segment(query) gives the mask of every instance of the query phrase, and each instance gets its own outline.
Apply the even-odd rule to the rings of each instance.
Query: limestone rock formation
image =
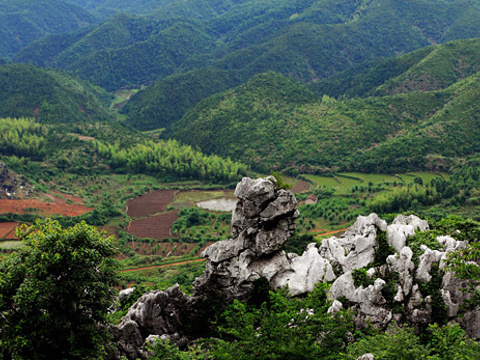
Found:
[[[238,199],[237,204],[232,216],[232,239],[219,242],[207,248],[202,255],[208,259],[205,272],[196,281],[194,285],[196,297],[214,291],[227,299],[248,299],[253,287],[253,282],[261,277],[266,278],[270,281],[286,272],[292,272],[289,259],[281,249],[285,243],[293,234],[296,228],[295,220],[298,216],[297,203],[294,195],[289,191],[277,188],[274,179],[257,179],[243,178],[236,188],[235,195]]]
[[[387,223],[375,214],[371,214],[368,216],[359,216],[356,221],[345,233],[341,238],[332,237],[323,241],[320,248],[320,255],[329,261],[335,267],[340,267],[345,272],[364,267],[373,262],[374,258],[375,250],[378,244],[376,240],[377,232],[377,228],[383,231],[387,230]]]
[[[182,328],[185,315],[188,313],[188,298],[180,289],[178,284],[164,291],[153,291],[143,295],[129,310],[127,314],[118,326],[112,328],[111,331],[118,343],[118,353],[111,354],[110,358],[115,359],[120,359],[122,355],[130,359],[146,358],[148,355],[145,345],[148,341],[149,336],[154,335],[168,335],[170,339],[180,342],[181,338],[177,331]]]
[[[399,215],[394,220],[391,225],[388,226],[387,231],[389,244],[395,248],[399,253],[406,244],[407,237],[413,235],[417,229],[421,231],[429,230],[429,226],[427,221],[421,219],[414,215],[407,216]]]
[[[360,217],[342,236],[324,239],[320,245],[315,243],[309,244],[301,256],[286,253],[282,248],[295,231],[295,220],[298,215],[296,197],[289,191],[278,188],[274,178],[258,179],[243,178],[234,191],[238,201],[232,216],[232,238],[215,244],[207,248],[202,255],[208,258],[205,271],[195,282],[193,295],[188,297],[180,291],[178,285],[165,291],[154,291],[144,295],[134,304],[120,324],[111,330],[119,344],[119,353],[111,357],[118,360],[122,355],[130,359],[144,359],[149,355],[144,345],[158,338],[171,340],[180,344],[192,340],[178,335],[186,333],[184,325],[198,322],[199,307],[213,297],[225,305],[234,299],[247,300],[252,296],[257,279],[267,279],[272,289],[287,286],[292,295],[301,295],[311,291],[318,282],[333,281],[328,296],[334,301],[328,312],[335,313],[348,306],[354,310],[354,321],[357,328],[362,328],[370,324],[383,329],[394,319],[398,321],[407,321],[413,324],[426,324],[432,320],[433,299],[431,294],[423,293],[426,283],[432,280],[433,268],[437,277],[444,264],[447,253],[463,247],[467,244],[446,236],[436,238],[444,250],[432,250],[423,245],[417,267],[412,249],[407,246],[409,237],[417,231],[426,231],[429,223],[414,216],[398,216],[390,226],[375,214]],[[452,318],[458,315],[459,308],[466,296],[459,289],[464,285],[450,273],[445,272],[439,294],[447,306],[447,315]],[[396,253],[388,256],[384,265],[372,267],[378,247],[378,230],[387,232],[388,242],[395,248]],[[477,325],[480,313],[472,312],[461,322],[469,334],[480,337],[480,329]],[[365,268],[373,284],[366,286],[356,286],[353,275],[358,268]]]

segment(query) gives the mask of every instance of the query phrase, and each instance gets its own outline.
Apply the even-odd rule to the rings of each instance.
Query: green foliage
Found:
[[[362,268],[359,269],[354,269],[352,273],[352,275],[354,282],[355,287],[363,286],[365,288],[369,286],[374,284],[376,278],[368,276],[367,271],[366,269]]]
[[[171,230],[174,232],[180,231],[184,229],[190,228],[194,226],[211,224],[212,219],[214,218],[213,214],[195,207],[183,209],[179,212],[179,217],[174,223]]]
[[[376,359],[382,360],[391,359],[417,359],[426,358],[430,353],[428,349],[422,345],[419,338],[415,334],[413,330],[408,328],[400,328],[396,326],[390,328],[387,333],[366,337],[348,346],[346,355],[342,359],[355,359],[367,353],[372,353]]]
[[[286,182],[284,177],[282,173],[278,172],[272,172],[271,175],[275,178],[278,189],[285,189],[289,190],[291,189],[293,185]]]
[[[377,235],[376,237],[377,243],[377,247],[375,251],[374,259],[374,266],[380,266],[386,263],[386,260],[388,256],[396,253],[395,249],[388,243],[387,233],[377,227],[376,230]]]
[[[45,152],[44,148],[45,140],[45,136],[47,132],[47,128],[35,122],[35,120],[30,118],[0,118],[0,155],[5,156],[29,157],[35,159],[41,159]]]
[[[353,360],[366,353],[372,353],[376,359],[382,360],[391,359],[427,359],[431,360],[470,359],[476,359],[480,354],[480,348],[478,344],[471,339],[467,339],[465,331],[461,329],[458,324],[439,327],[438,323],[428,326],[427,332],[426,343],[410,328],[406,327],[391,326],[388,331],[382,334],[367,336],[348,346],[346,354],[342,354],[337,358],[346,360],[350,359]]]
[[[87,11],[78,6],[74,5],[69,2],[57,0],[40,0],[36,1],[22,0],[11,1],[7,0],[2,0],[0,3],[1,12],[0,13],[0,36],[2,39],[0,46],[0,56],[5,57],[10,57],[26,45],[49,34],[56,34],[69,32],[96,22],[95,17]]]
[[[284,249],[286,253],[294,253],[300,255],[302,255],[306,248],[308,244],[316,242],[315,237],[314,239],[313,235],[307,234],[301,234],[295,233],[288,241],[284,246]]]
[[[250,359],[254,358],[271,359],[310,359],[327,358],[334,355],[342,345],[347,331],[351,330],[350,316],[346,313],[340,313],[334,316],[326,313],[329,303],[326,298],[326,284],[319,284],[314,291],[304,299],[289,298],[286,291],[271,292],[269,305],[264,304],[259,308],[248,307],[246,304],[236,301],[225,311],[218,326],[219,338],[208,340],[213,358],[228,359]]]
[[[0,260],[0,328],[2,332],[2,345],[5,357],[36,359],[66,358],[73,359],[98,359],[104,351],[108,332],[105,326],[106,316],[111,305],[112,287],[115,283],[114,266],[112,256],[115,252],[111,238],[106,238],[94,228],[82,223],[72,228],[62,229],[58,223],[48,220],[38,220],[35,226],[22,228],[18,233],[23,239],[25,246],[11,255]]]
[[[120,147],[118,143],[114,144],[107,144],[100,142],[95,142],[95,147],[98,154],[102,157],[107,159],[110,166],[118,172],[141,173],[149,174],[162,178],[185,178],[204,179],[212,181],[230,182],[238,179],[247,170],[246,166],[228,159],[223,159],[215,155],[207,156],[193,149],[189,146],[183,146],[173,139],[163,142],[146,141],[126,149]]]
[[[108,110],[106,104],[109,100],[109,96],[103,91],[68,74],[50,70],[44,70],[28,65],[2,65],[0,69],[0,117],[24,117],[35,118],[44,123],[72,123],[85,121],[93,118],[97,121],[113,119]]]

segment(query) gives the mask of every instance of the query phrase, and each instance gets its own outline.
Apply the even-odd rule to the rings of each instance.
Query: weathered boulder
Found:
[[[110,356],[111,359],[120,359],[121,355],[125,356],[129,359],[144,359],[148,357],[148,353],[145,348],[145,344],[151,335],[164,335],[162,334],[176,335],[175,341],[180,342],[180,337],[177,332],[182,328],[185,315],[188,313],[188,298],[180,289],[178,284],[164,291],[152,291],[144,295],[131,307],[126,315],[118,326],[111,328],[114,337],[118,344],[118,352]]]
[[[378,245],[376,240],[377,232],[377,228],[383,231],[387,230],[387,225],[385,221],[379,218],[377,214],[372,213],[368,216],[359,216],[354,224],[346,230],[343,236],[339,238],[333,237],[323,240],[319,250],[321,256],[329,261],[335,267],[341,267],[344,273],[357,268],[362,268],[374,261],[375,250]]]
[[[357,358],[356,360],[375,360],[375,356],[373,354],[369,353],[365,354]]]
[[[310,243],[302,256],[297,256],[294,254],[288,254],[293,257],[290,262],[289,270],[282,273],[272,279],[271,284],[274,288],[281,288],[287,285],[289,290],[292,295],[298,295],[313,291],[316,283],[335,280],[336,276],[329,261],[320,256],[315,243]]]
[[[387,231],[388,241],[390,245],[394,247],[399,253],[405,245],[408,237],[414,235],[416,230],[424,231],[430,229],[427,221],[421,219],[414,215],[407,216],[399,215],[393,220],[392,224],[388,226]]]

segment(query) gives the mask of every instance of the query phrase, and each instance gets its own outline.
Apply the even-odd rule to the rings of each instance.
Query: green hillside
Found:
[[[326,79],[308,84],[309,89],[319,95],[326,94],[333,97],[364,97],[374,95],[378,96],[416,91],[427,91],[444,89],[456,82],[480,71],[480,39],[468,39],[449,42],[441,46],[430,46],[405,55],[368,62],[353,66],[348,70],[337,73]]]
[[[32,42],[50,34],[57,34],[69,32],[91,24],[96,23],[96,18],[86,10],[80,7],[65,1],[55,0],[40,0],[36,1],[22,0],[0,0],[0,37],[2,40],[0,43],[0,56],[11,57],[22,48]]]
[[[480,7],[475,3],[456,1],[438,3],[426,0],[409,1],[408,5],[403,1],[372,1],[367,2],[319,1],[287,3],[288,5],[273,7],[272,1],[254,7],[252,2],[247,2],[234,9],[243,8],[246,12],[228,12],[208,22],[212,28],[222,33],[221,42],[214,52],[218,59],[207,68],[225,71],[226,78],[234,78],[238,81],[235,85],[219,81],[214,77],[203,86],[223,90],[244,82],[256,74],[268,71],[274,71],[306,83],[317,83],[360,63],[354,72],[365,71],[365,61],[375,65],[367,75],[371,84],[360,92],[364,94],[391,78],[400,74],[432,50],[425,49],[407,59],[403,59],[403,64],[386,60],[375,62],[380,58],[396,55],[459,37],[472,37],[480,35],[480,27],[466,15],[473,13],[480,14]],[[138,93],[133,99],[128,111],[131,115],[129,123],[142,129],[153,129],[177,121],[195,102],[181,100],[187,98],[191,99],[188,94],[176,93],[180,100],[171,105],[164,103],[172,79],[159,79],[156,85]],[[184,75],[182,81],[195,84],[204,68]],[[200,85],[194,89],[199,95],[196,102],[213,93],[202,90]],[[321,85],[338,95],[337,83]],[[464,33],[454,30],[464,18]],[[155,106],[150,106],[150,99],[157,99]],[[341,86],[347,92],[348,83]]]
[[[85,57],[96,51],[126,47],[140,41],[146,41],[156,28],[154,21],[146,18],[140,18],[121,14],[108,20],[96,28],[89,28],[74,32],[60,35],[52,35],[31,44],[17,53],[12,61],[24,63],[26,62],[40,66],[61,67],[66,68],[80,61]]]
[[[36,117],[40,122],[57,123],[69,123],[88,120],[103,121],[113,118],[108,111],[110,96],[104,91],[65,73],[51,70],[46,70],[27,65],[17,65],[11,64],[0,66],[0,117]]]
[[[267,73],[256,77],[241,86],[211,97],[201,102],[173,126],[169,135],[209,152],[242,160],[262,172],[272,168],[297,172],[319,172],[340,169],[369,172],[402,172],[421,169],[445,170],[458,159],[480,151],[480,121],[480,59],[478,55],[480,40],[471,39],[452,42],[372,64],[364,69],[357,68],[338,75],[329,85],[337,83],[346,90],[346,94],[378,94],[370,97],[350,99],[337,91],[334,95],[345,100],[338,100],[326,95],[320,97],[306,87],[274,73]],[[378,75],[379,68],[385,68],[384,72]],[[316,92],[322,87],[311,86]],[[353,83],[352,89],[348,89],[348,83]]]

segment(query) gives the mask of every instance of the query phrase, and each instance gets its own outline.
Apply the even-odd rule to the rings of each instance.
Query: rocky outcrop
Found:
[[[366,266],[374,261],[375,250],[378,246],[377,241],[377,229],[384,231],[387,229],[387,223],[375,214],[371,214],[368,216],[359,216],[356,221],[345,233],[341,238],[332,237],[323,241],[320,247],[320,255],[331,263],[335,267],[340,267],[344,273],[357,268],[361,268]]]
[[[399,253],[404,246],[405,248],[406,242],[408,237],[414,235],[416,230],[424,231],[430,229],[427,221],[421,219],[414,215],[407,216],[399,215],[394,220],[391,225],[388,226],[387,230],[388,240],[389,244],[397,250]]]
[[[32,185],[28,185],[22,175],[18,175],[7,167],[4,163],[0,162],[0,199],[6,198],[7,199],[14,199],[18,197],[29,195],[33,190]]]
[[[110,355],[110,359],[120,359],[122,355],[130,359],[144,359],[148,357],[148,352],[145,347],[152,335],[163,336],[176,342],[187,341],[178,334],[179,329],[183,326],[186,316],[189,312],[188,307],[188,298],[180,289],[178,285],[163,291],[153,291],[143,295],[130,309],[119,325],[111,328],[111,331],[118,344],[118,351]]]
[[[288,254],[283,250],[284,245],[295,231],[295,220],[298,215],[296,198],[290,191],[278,189],[274,178],[258,179],[243,178],[234,191],[238,201],[232,216],[232,238],[215,244],[205,249],[203,254],[207,259],[205,271],[195,282],[193,295],[188,297],[176,286],[164,291],[155,291],[144,295],[134,304],[120,324],[112,330],[119,344],[119,352],[112,357],[119,360],[121,355],[131,359],[144,359],[149,355],[144,345],[156,339],[169,339],[180,344],[191,341],[184,325],[198,323],[202,307],[214,298],[224,306],[234,299],[249,300],[254,292],[256,281],[265,278],[273,289],[287,286],[292,295],[301,295],[311,291],[318,282],[333,282],[328,295],[333,301],[329,313],[335,313],[346,307],[352,308],[355,314],[354,319],[357,329],[372,325],[384,329],[392,320],[409,322],[413,324],[427,324],[432,318],[434,295],[425,292],[426,285],[434,277],[443,276],[441,288],[434,289],[447,306],[447,316],[456,317],[465,296],[459,289],[463,284],[448,272],[444,274],[440,272],[444,267],[447,254],[466,245],[448,236],[442,236],[437,239],[442,250],[431,250],[425,246],[421,247],[421,255],[415,259],[412,249],[407,246],[409,237],[417,231],[426,231],[429,223],[414,216],[399,216],[389,225],[375,214],[360,217],[342,236],[324,239],[321,244],[310,243],[302,255]],[[388,243],[397,251],[387,257],[385,264],[374,267],[376,253],[379,248],[379,231],[386,232]],[[475,322],[480,316],[476,312],[470,314],[464,325],[470,333],[480,336],[480,332]],[[356,270],[361,268],[367,269],[366,274],[372,280],[364,286],[355,283],[354,276]]]
[[[289,191],[277,188],[274,178],[252,180],[244,177],[235,189],[235,196],[239,199],[232,216],[232,239],[219,242],[209,247],[204,251],[203,256],[207,258],[206,271],[194,282],[195,296],[204,296],[213,291],[228,299],[248,299],[253,287],[254,281],[262,277],[272,281],[277,277],[282,277],[285,272],[293,272],[290,261],[285,252],[281,250],[286,241],[292,236],[296,228],[295,220],[298,215],[297,204],[294,194]]]

